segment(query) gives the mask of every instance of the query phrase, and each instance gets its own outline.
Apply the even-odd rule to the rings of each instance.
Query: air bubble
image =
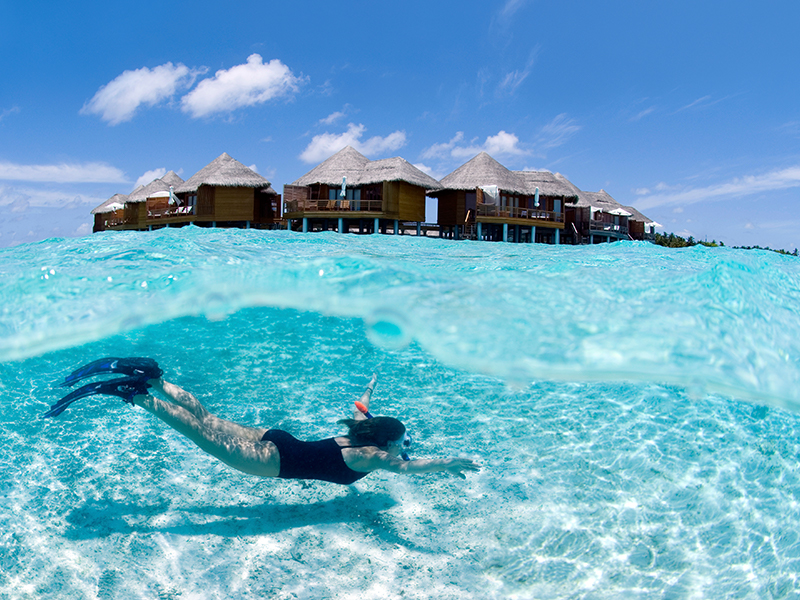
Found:
[[[379,310],[366,319],[366,331],[368,339],[376,346],[389,350],[399,350],[409,345],[411,338],[409,327],[404,316],[394,311],[388,310]]]

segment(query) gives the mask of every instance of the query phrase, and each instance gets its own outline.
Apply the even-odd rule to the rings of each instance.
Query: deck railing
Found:
[[[120,216],[113,216],[105,219],[105,229],[109,228],[124,225],[125,221],[124,217]]]
[[[513,207],[479,203],[477,205],[477,212],[478,216],[484,216],[506,218],[536,220],[558,222],[564,222],[564,213],[561,212],[547,211],[535,208]]]
[[[192,206],[183,206],[179,207],[173,206],[163,208],[153,208],[148,210],[148,220],[172,217],[188,216],[196,214],[195,213]]]
[[[319,200],[307,199],[305,200],[294,200],[286,201],[285,210],[286,213],[304,212],[380,212],[384,209],[382,200]]]
[[[628,233],[628,228],[626,225],[622,225],[594,220],[590,220],[590,232],[598,232],[617,233],[626,236]]]

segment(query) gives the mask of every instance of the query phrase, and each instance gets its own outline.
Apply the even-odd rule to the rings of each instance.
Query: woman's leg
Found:
[[[183,408],[201,422],[204,426],[222,433],[252,441],[260,441],[267,429],[242,426],[234,422],[219,418],[211,413],[190,393],[177,386],[161,379],[148,381],[154,390],[160,392],[178,406]]]
[[[373,390],[377,380],[377,374],[373,374],[373,375],[365,391],[359,399],[359,402],[364,405],[368,411]],[[354,420],[362,420],[367,418],[357,407],[353,413]]]
[[[167,402],[148,394],[135,396],[132,400],[134,404],[143,408],[192,441],[201,449],[232,467],[246,473],[266,477],[276,477],[280,472],[280,457],[276,446],[270,442],[263,442],[250,436],[242,436],[230,433],[231,428],[223,424],[236,425],[213,416],[203,409],[208,415],[202,420],[185,407]]]

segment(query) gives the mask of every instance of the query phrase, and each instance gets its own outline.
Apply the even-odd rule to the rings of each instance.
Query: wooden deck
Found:
[[[484,223],[517,225],[564,229],[564,213],[521,207],[511,207],[478,203],[477,208],[476,222]]]
[[[335,213],[339,213],[343,216],[355,213],[366,216],[386,214],[384,208],[382,200],[325,200],[308,199],[304,200],[294,200],[285,202],[285,216],[289,218],[307,218],[330,217]]]

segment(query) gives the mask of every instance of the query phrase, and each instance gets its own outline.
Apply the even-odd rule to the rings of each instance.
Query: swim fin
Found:
[[[152,358],[136,357],[122,358],[108,357],[91,362],[77,369],[66,377],[60,386],[65,387],[71,386],[81,380],[95,375],[116,373],[143,379],[155,379],[161,377],[164,372]]]
[[[72,392],[51,406],[50,410],[41,417],[45,418],[59,416],[72,403],[78,399],[98,394],[111,395],[119,397],[128,403],[133,403],[133,397],[137,395],[145,395],[149,386],[144,378],[133,376],[87,384]]]

